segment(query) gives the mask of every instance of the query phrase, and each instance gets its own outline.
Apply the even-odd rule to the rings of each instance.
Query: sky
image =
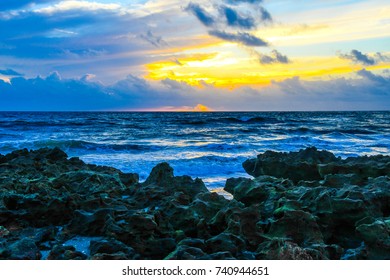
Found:
[[[319,0],[315,1],[291,0],[218,0],[199,1],[175,0],[40,0],[1,0],[0,5],[0,111],[238,111],[390,110],[390,2],[386,0]]]

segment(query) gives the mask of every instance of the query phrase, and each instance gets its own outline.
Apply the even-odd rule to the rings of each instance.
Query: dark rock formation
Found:
[[[139,183],[137,174],[124,173],[114,168],[87,164],[76,158],[69,158],[60,149],[20,150],[0,157],[0,259],[86,259],[103,260],[134,259],[184,259],[188,260],[237,259],[390,259],[390,158],[385,156],[364,157],[341,159],[328,152],[309,148],[298,152],[286,153],[267,152],[245,162],[243,166],[253,178],[232,178],[227,180],[225,190],[233,195],[234,199],[229,200],[218,194],[209,192],[202,181],[185,176],[174,176],[173,169],[166,163],[157,164],[145,182]]]

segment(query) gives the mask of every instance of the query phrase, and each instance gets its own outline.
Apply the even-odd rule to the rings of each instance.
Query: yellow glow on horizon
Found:
[[[219,87],[232,89],[243,86],[251,86],[260,87],[268,85],[273,81],[280,81],[297,76],[306,80],[315,80],[320,78],[324,80],[334,78],[334,76],[347,76],[363,68],[370,70],[377,70],[390,68],[390,63],[382,63],[374,66],[364,67],[360,65],[353,64],[349,61],[335,57],[308,57],[292,58],[292,62],[288,64],[273,64],[263,65],[258,62],[257,58],[253,57],[245,58],[239,58],[231,57],[235,54],[223,55],[214,53],[210,54],[187,56],[182,58],[178,57],[177,60],[184,63],[179,64],[172,61],[161,61],[153,63],[147,65],[148,73],[147,78],[153,80],[171,79],[180,82],[184,82],[190,85],[202,87],[206,83]]]
[[[137,111],[144,112],[191,112],[210,112],[214,110],[205,105],[201,104],[197,104],[195,107],[187,106],[179,106],[181,107],[169,106],[160,107],[150,108],[146,108],[137,110]]]

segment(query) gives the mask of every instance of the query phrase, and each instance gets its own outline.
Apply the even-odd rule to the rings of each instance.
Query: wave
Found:
[[[204,125],[209,123],[205,120],[180,120],[179,123],[186,125]]]
[[[199,146],[191,147],[186,147],[189,148],[194,148],[198,150],[211,151],[232,151],[246,149],[250,148],[253,145],[249,144],[232,144],[222,143],[224,144],[210,143],[212,144],[208,144]]]
[[[253,117],[243,116],[241,117],[225,117],[220,119],[220,120],[225,122],[242,123],[262,123],[270,120],[269,118],[259,117]]]
[[[256,123],[275,122],[275,118],[268,118],[256,116],[256,117],[251,116],[247,116],[235,117],[236,116],[228,117],[224,116],[218,117],[212,116],[214,117],[209,117],[209,114],[208,116],[197,119],[179,119],[175,122],[186,125],[204,125],[216,123],[243,123],[241,124],[248,123]]]
[[[302,134],[310,133],[319,135],[330,134],[351,135],[371,135],[376,134],[379,132],[373,130],[365,129],[328,129],[324,128],[322,129],[306,127],[297,127],[299,128],[294,128],[286,129],[285,133],[291,134],[292,133],[304,133]]]
[[[159,145],[153,145],[131,144],[114,144],[98,143],[80,140],[45,140],[43,141],[36,141],[32,143],[33,148],[42,148],[47,147],[52,148],[57,147],[67,151],[71,149],[79,150],[104,152],[105,151],[109,152],[114,151],[128,151],[143,152],[160,150],[166,147]]]

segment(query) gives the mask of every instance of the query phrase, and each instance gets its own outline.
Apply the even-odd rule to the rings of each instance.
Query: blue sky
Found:
[[[295,1],[281,0],[265,1],[225,0],[201,1],[153,0],[149,1],[83,0],[49,0],[39,1],[22,0],[0,2],[0,110],[223,110],[390,110],[390,3],[384,0],[360,1]]]

